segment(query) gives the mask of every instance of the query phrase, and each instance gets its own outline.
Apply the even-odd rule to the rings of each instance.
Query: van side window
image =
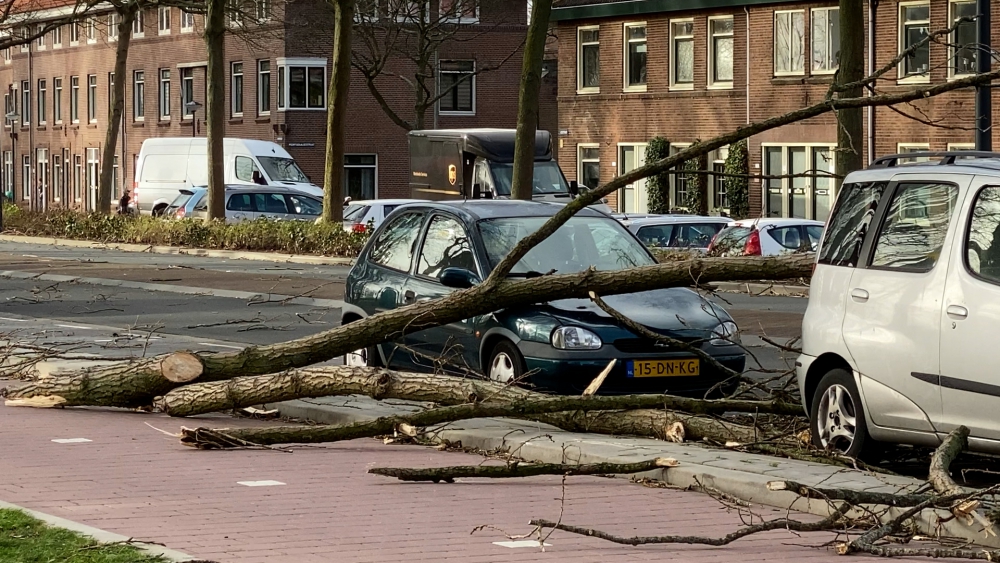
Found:
[[[875,245],[871,266],[879,268],[898,269],[915,272],[926,272],[931,270],[939,259],[957,198],[958,188],[948,184],[926,183],[900,184],[897,188]]]
[[[994,186],[986,186],[978,193],[974,205],[966,239],[966,265],[970,272],[977,276],[993,283],[1000,284],[1000,187]]]
[[[368,259],[372,262],[396,270],[404,272],[409,271],[417,240],[425,216],[421,213],[405,213],[393,219],[378,235],[371,247]]]
[[[253,182],[253,171],[258,169],[252,159],[244,156],[237,156],[236,161],[235,170],[237,179],[247,182]]]
[[[288,213],[288,208],[282,194],[268,193],[255,193],[254,197],[256,208],[258,212],[284,214]]]
[[[845,183],[829,219],[826,238],[821,247],[818,263],[827,265],[857,267],[862,244],[879,202],[886,187],[886,182],[872,182],[870,183]]]
[[[227,210],[238,211],[253,212],[253,207],[250,194],[233,194],[229,199],[227,203]],[[207,205],[207,197],[206,195],[205,200]]]

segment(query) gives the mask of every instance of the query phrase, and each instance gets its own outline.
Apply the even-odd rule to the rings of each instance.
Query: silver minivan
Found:
[[[230,223],[261,218],[284,220],[315,221],[322,213],[322,201],[298,189],[278,186],[249,187],[245,186],[226,186],[226,221]],[[170,203],[164,214],[166,218],[204,218],[207,213],[208,200],[206,186],[180,190],[179,195]]]

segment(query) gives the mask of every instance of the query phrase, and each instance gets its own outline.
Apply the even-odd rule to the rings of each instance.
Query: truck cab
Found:
[[[411,198],[430,200],[479,199],[508,199],[512,192],[515,129],[453,129],[410,131],[409,136]],[[553,155],[550,132],[536,131],[533,185],[533,200],[568,204],[584,188],[567,181]],[[590,206],[607,213],[612,211],[603,200]]]

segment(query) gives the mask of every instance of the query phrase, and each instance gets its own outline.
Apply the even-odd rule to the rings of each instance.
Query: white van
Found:
[[[132,196],[134,204],[141,212],[159,214],[176,198],[181,189],[208,185],[207,160],[207,139],[203,137],[165,137],[148,139],[143,142],[136,166],[135,182]],[[324,190],[311,182],[284,148],[270,141],[226,138],[224,142],[224,182],[227,186],[265,184],[293,187],[321,198]]]

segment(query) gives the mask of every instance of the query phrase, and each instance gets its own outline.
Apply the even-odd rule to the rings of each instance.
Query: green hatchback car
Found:
[[[600,389],[603,394],[662,393],[701,395],[724,380],[725,375],[687,351],[675,349],[632,333],[587,299],[567,299],[502,310],[431,329],[395,336],[383,344],[345,355],[347,365],[382,366],[411,371],[443,370],[466,376],[470,371],[495,381],[524,383],[547,392],[578,394],[614,359],[618,361]],[[563,206],[553,203],[491,200],[412,203],[396,209],[372,236],[347,277],[343,323],[427,299],[434,299],[483,280],[519,240],[536,230]],[[737,326],[724,309],[687,288],[672,288],[605,297],[607,304],[655,332],[696,345],[725,366],[739,372],[746,364]],[[614,219],[596,210],[584,209],[526,255],[509,274],[515,277],[531,277],[550,272],[571,273],[593,267],[599,270],[617,270],[654,264],[656,260],[635,236]]]

